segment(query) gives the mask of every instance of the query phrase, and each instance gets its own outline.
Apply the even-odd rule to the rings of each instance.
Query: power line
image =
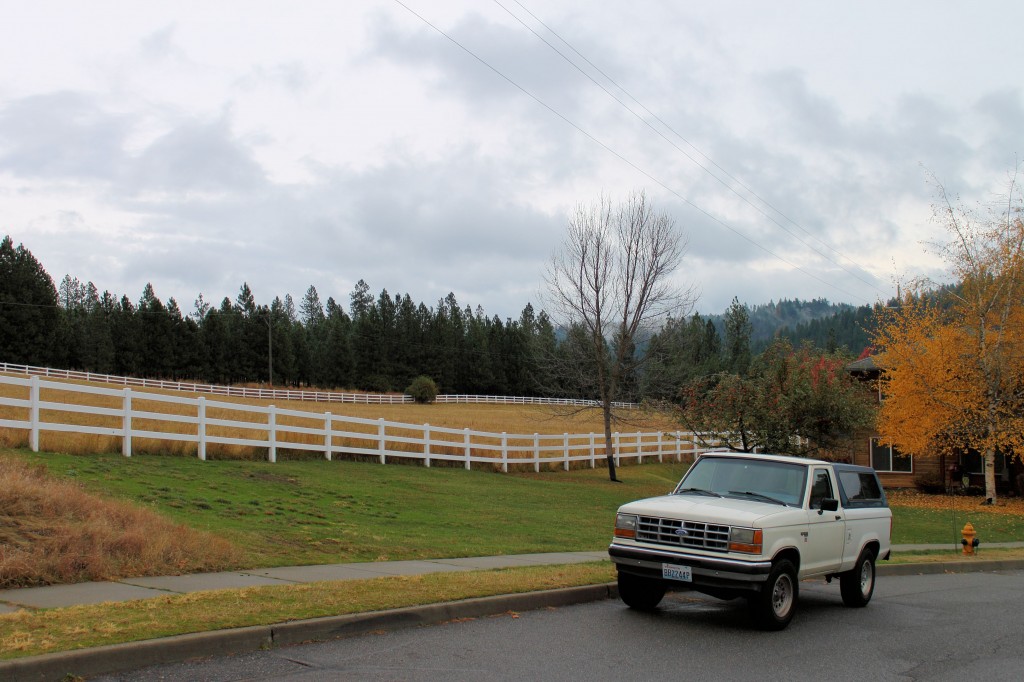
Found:
[[[492,0],[569,64],[592,82],[625,109],[724,187],[802,244],[847,273],[878,292],[883,293],[875,285],[822,252],[791,231],[767,212],[723,180],[697,159],[681,148],[623,101],[537,32],[498,0]],[[524,11],[638,106],[696,153],[705,159],[723,174],[785,220],[838,256],[845,259],[862,270],[866,268],[812,234],[763,197],[708,156],[647,107],[622,86],[585,56],[571,44],[517,0],[513,0]]]
[[[716,223],[774,258],[820,283],[855,299],[863,298],[811,273],[748,236],[692,201],[654,176],[590,133],[522,86],[450,35],[432,23],[400,0],[392,0],[411,14],[504,80],[577,131],[633,169],[677,198],[684,203]]]

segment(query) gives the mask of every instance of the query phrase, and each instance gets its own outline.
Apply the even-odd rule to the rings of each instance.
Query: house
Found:
[[[984,463],[981,454],[976,449],[947,454],[943,452],[930,456],[915,456],[902,454],[895,448],[881,444],[877,431],[867,431],[857,436],[853,456],[853,463],[872,466],[877,470],[884,487],[896,488],[917,486],[957,491],[967,488],[984,488]],[[876,403],[880,404],[883,399],[882,371],[871,354],[847,365],[846,369],[856,378],[871,385],[874,391]],[[1012,491],[1019,487],[1017,481],[1020,465],[1001,453],[996,454],[996,469],[997,491]]]
[[[881,443],[878,433],[872,429],[856,435],[853,453],[853,463],[875,468],[883,485],[888,488],[903,488],[914,487],[917,481],[928,482],[944,487],[948,485],[946,459],[944,455],[933,457],[917,457],[901,453],[895,448]],[[870,385],[874,393],[876,404],[880,404],[883,398],[882,392],[881,369],[875,362],[874,356],[866,355],[860,359],[847,365],[846,369],[857,379]]]

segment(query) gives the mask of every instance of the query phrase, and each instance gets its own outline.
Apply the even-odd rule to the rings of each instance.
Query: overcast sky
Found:
[[[544,268],[561,241],[573,206],[642,189],[683,230],[689,244],[678,280],[698,288],[700,312],[722,312],[734,296],[751,305],[786,298],[821,298],[863,305],[893,295],[895,277],[940,274],[942,266],[923,244],[945,234],[931,219],[929,173],[968,201],[990,201],[1024,155],[1024,93],[1022,89],[1024,2],[860,2],[580,0],[355,0],[320,2],[64,2],[0,0],[0,230],[31,250],[58,284],[66,273],[137,301],[146,282],[189,312],[198,293],[215,304],[248,282],[259,304],[289,293],[298,301],[310,285],[347,307],[356,280],[431,305],[452,291],[461,305],[515,318],[528,301],[541,308]]]

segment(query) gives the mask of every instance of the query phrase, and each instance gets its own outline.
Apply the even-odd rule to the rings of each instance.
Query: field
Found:
[[[376,448],[379,419],[397,424],[388,426],[386,442],[390,451],[420,453],[423,444],[404,439],[423,440],[424,425],[431,425],[433,453],[460,456],[464,453],[463,429],[489,435],[473,437],[473,456],[497,459],[503,433],[509,433],[510,459],[530,457],[530,453],[515,448],[530,448],[534,443],[533,434],[556,436],[572,434],[604,434],[599,409],[572,410],[564,407],[521,405],[461,404],[430,404],[370,405],[287,401],[272,401],[279,413],[277,443],[281,458],[311,458],[319,453],[289,448],[289,444],[323,446],[324,415],[329,411],[335,420],[334,429],[350,433],[336,436],[331,444],[335,452],[349,448]],[[79,454],[121,451],[123,421],[119,413],[125,401],[113,386],[76,381],[52,381],[39,390],[41,402],[105,411],[105,415],[87,413],[81,410],[40,409],[40,421],[68,423],[104,431],[108,435],[76,434],[43,429],[40,433],[41,450]],[[132,391],[132,430],[190,435],[192,442],[136,436],[132,440],[132,452],[197,456],[195,395],[155,389]],[[217,438],[266,441],[268,414],[244,410],[248,405],[266,409],[271,401],[206,395],[209,406],[205,411],[208,459],[266,459],[267,447],[214,442]],[[665,413],[632,410],[624,414],[629,419],[614,425],[613,430],[625,432],[677,431],[678,425]],[[1,429],[0,447],[26,447],[29,437],[28,430]],[[0,419],[26,421],[30,412],[27,407],[0,405]],[[27,400],[29,392],[26,387],[0,383],[0,398]],[[192,399],[189,405],[169,402],[161,396]],[[621,450],[626,457],[635,444],[624,439]],[[77,388],[99,389],[112,395],[79,392]],[[577,438],[572,445],[581,447],[590,440]],[[342,418],[363,419],[369,423],[343,422]],[[302,429],[319,429],[321,434],[301,433]],[[443,434],[438,427],[457,431]]]

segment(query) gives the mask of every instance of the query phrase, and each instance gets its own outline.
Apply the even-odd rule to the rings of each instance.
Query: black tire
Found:
[[[647,611],[654,610],[663,598],[666,591],[666,586],[663,580],[638,576],[628,573],[618,572],[617,579],[619,596],[626,605],[635,610]]]
[[[749,607],[752,618],[759,628],[767,630],[781,630],[788,626],[797,609],[799,587],[796,569],[790,560],[782,559],[774,564],[768,578],[760,592],[749,598]]]
[[[840,574],[840,587],[843,603],[848,607],[864,607],[869,603],[872,597],[875,584],[875,555],[873,551],[865,548],[859,556],[853,569]]]

